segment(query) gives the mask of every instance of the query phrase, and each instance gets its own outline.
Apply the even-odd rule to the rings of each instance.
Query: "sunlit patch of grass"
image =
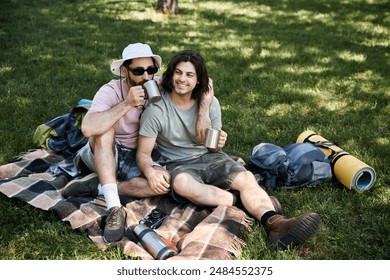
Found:
[[[360,62],[364,62],[366,60],[366,56],[363,54],[359,54],[353,53],[349,51],[343,51],[339,53],[339,57],[343,60],[348,61]]]
[[[2,75],[6,73],[8,73],[12,71],[13,71],[13,70],[12,66],[9,66],[5,65],[1,67],[0,68],[0,75]]]
[[[270,142],[281,146],[293,142],[302,131],[310,129],[337,143],[347,151],[374,166],[378,174],[377,182],[371,191],[361,194],[356,194],[333,182],[315,188],[298,191],[269,191],[281,201],[287,215],[298,215],[304,211],[317,211],[322,217],[321,227],[314,237],[298,250],[284,251],[274,250],[268,247],[264,230],[260,226],[247,236],[240,259],[390,259],[385,251],[390,229],[385,220],[388,215],[390,158],[389,149],[390,81],[388,75],[390,35],[388,6],[382,0],[304,1],[252,1],[230,0],[199,1],[195,0],[179,1],[180,15],[163,15],[155,11],[156,0],[130,1],[53,1],[45,0],[35,1],[4,1],[0,15],[1,60],[0,65],[0,144],[0,162],[4,164],[31,147],[31,136],[38,125],[68,111],[81,98],[92,98],[101,85],[116,77],[110,71],[109,66],[112,61],[119,58],[124,47],[131,42],[147,42],[163,59],[162,73],[170,58],[177,51],[190,48],[200,51],[205,58],[222,110],[223,129],[230,134],[225,151],[247,159],[253,147],[261,142]],[[77,233],[51,215],[1,196],[0,255],[5,258],[70,259],[126,259],[118,247],[102,252],[85,236]],[[45,242],[44,235],[58,236],[54,245]],[[20,222],[18,227],[13,226],[15,220]],[[31,222],[31,211],[36,217]]]

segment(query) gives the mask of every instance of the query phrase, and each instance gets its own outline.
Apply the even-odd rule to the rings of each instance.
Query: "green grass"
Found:
[[[154,0],[124,1],[84,0],[51,1],[47,0],[1,0],[0,25],[0,164],[9,163],[20,153],[32,148],[32,134],[38,125],[66,112],[82,98],[92,98],[100,86],[114,77],[109,70],[110,62],[119,57],[124,47],[131,42],[148,42],[154,51],[163,57],[163,67],[175,52],[182,49],[194,49],[200,51],[205,58],[215,86],[215,92],[222,105],[224,129],[230,135],[225,151],[247,160],[254,146],[264,141],[282,146],[294,142],[300,133],[307,129],[315,131],[374,168],[377,173],[377,181],[372,189],[362,193],[351,191],[336,182],[323,184],[316,188],[293,191],[271,191],[280,200],[286,213],[290,216],[313,210],[321,215],[322,222],[316,235],[297,250],[279,251],[267,246],[263,228],[257,227],[246,238],[247,243],[240,259],[324,260],[361,259],[390,259],[390,178],[390,125],[388,120],[390,115],[390,3],[383,0],[320,0],[316,1],[298,0],[275,1],[267,0],[196,1],[192,0],[179,0],[180,16],[156,15]],[[69,224],[59,221],[55,214],[36,209],[20,201],[11,200],[0,194],[0,259],[131,259],[121,253],[120,248],[114,246],[103,252],[85,235],[71,229]]]

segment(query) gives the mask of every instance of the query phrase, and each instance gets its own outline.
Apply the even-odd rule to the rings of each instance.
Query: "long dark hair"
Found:
[[[172,78],[176,68],[177,64],[181,62],[190,62],[194,65],[198,81],[193,91],[192,90],[191,98],[195,100],[200,100],[202,92],[207,92],[209,89],[209,78],[208,73],[205,62],[202,56],[198,52],[190,50],[184,50],[175,54],[171,59],[169,63],[165,72],[163,72],[161,86],[168,92],[172,92],[173,88]]]

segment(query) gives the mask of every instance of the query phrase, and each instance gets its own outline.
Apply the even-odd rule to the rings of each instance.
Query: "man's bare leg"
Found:
[[[174,189],[176,193],[194,203],[198,205],[215,207],[219,205],[232,206],[235,199],[233,194],[227,191],[218,188],[214,186],[201,183],[197,181],[190,175],[186,173],[179,173],[175,178],[173,184]]]
[[[142,177],[134,177],[132,179],[118,183],[118,191],[119,195],[130,196],[138,198],[144,198],[158,195],[150,188],[146,179]]]
[[[297,217],[289,218],[276,213],[271,200],[267,193],[258,185],[255,178],[251,172],[247,171],[243,171],[237,175],[232,184],[232,189],[238,190],[243,204],[247,211],[255,217],[264,227],[267,233],[268,241],[270,244],[279,246],[285,249],[289,247],[296,247],[311,237],[316,231],[320,222],[320,218],[318,214],[313,212],[306,213]]]
[[[243,171],[238,174],[234,179],[232,183],[232,189],[240,192],[240,197],[243,205],[246,210],[254,217],[259,220],[260,220],[263,214],[269,211],[275,211],[273,204],[269,196],[265,190],[259,186],[255,178],[251,172],[247,171]]]

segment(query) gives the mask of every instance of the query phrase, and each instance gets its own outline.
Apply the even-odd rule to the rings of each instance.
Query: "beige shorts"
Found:
[[[82,160],[85,164],[91,171],[96,172],[95,162],[94,161],[94,155],[90,146],[89,141],[86,145],[79,150],[79,154]],[[118,152],[116,148],[115,150],[115,154],[116,170],[118,169]]]

